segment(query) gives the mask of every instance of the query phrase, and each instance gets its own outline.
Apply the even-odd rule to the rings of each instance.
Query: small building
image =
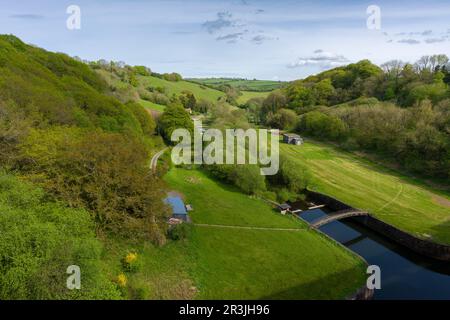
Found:
[[[285,133],[287,134],[283,134],[283,142],[288,144],[299,145],[303,144],[303,140],[300,135],[289,133]]]
[[[184,204],[183,200],[179,197],[175,196],[176,197],[169,197],[164,200],[165,203],[170,205],[172,208],[172,219],[178,219],[185,222],[188,222],[188,215],[185,204]]]
[[[285,214],[289,212],[290,212],[291,206],[289,204],[285,203],[278,206],[278,207],[280,211],[281,214]]]

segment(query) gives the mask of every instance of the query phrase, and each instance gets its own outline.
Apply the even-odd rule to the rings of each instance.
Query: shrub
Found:
[[[134,252],[130,252],[122,259],[122,263],[123,269],[127,272],[135,272],[139,271],[141,267],[141,262],[139,258],[138,260],[138,254]]]
[[[175,241],[182,240],[184,240],[188,238],[190,234],[190,228],[186,223],[182,223],[182,224],[175,225],[170,228],[168,234],[170,238],[171,239]]]
[[[117,276],[116,281],[119,286],[119,287],[124,288],[127,286],[128,280],[125,274],[122,273]]]

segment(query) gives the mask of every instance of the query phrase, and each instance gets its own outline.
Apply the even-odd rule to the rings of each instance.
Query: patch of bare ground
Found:
[[[449,207],[450,209],[450,200],[440,196],[434,195],[433,196],[433,200],[434,202],[439,204],[443,206]]]

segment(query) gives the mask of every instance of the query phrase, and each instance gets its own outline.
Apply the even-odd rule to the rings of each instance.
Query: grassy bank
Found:
[[[183,193],[187,202],[192,204],[195,210],[191,215],[195,224],[228,225],[228,229],[215,226],[193,226],[192,234],[185,248],[191,262],[189,269],[189,273],[198,290],[195,298],[214,299],[258,299],[263,298],[286,299],[306,299],[321,298],[333,299],[342,298],[354,292],[364,281],[364,265],[361,260],[315,232],[308,230],[304,224],[296,219],[279,215],[267,205],[259,200],[253,199],[229,187],[212,180],[202,172],[194,170],[173,169],[164,177],[171,187]],[[256,228],[281,228],[294,230],[264,230]],[[232,228],[234,226],[256,227],[254,229]]]
[[[383,220],[420,237],[431,239],[438,242],[450,244],[450,197],[406,176],[380,166],[361,158],[334,148],[324,144],[307,142],[302,146],[280,145],[281,153],[289,157],[295,162],[307,164],[315,177],[313,185],[314,189],[334,197],[355,207],[366,210]]]

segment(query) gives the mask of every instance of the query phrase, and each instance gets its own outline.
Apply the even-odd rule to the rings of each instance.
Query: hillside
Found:
[[[375,216],[421,238],[426,238],[437,242],[450,244],[450,195],[432,189],[425,184],[394,171],[387,169],[361,158],[320,143],[308,142],[300,147],[280,144],[282,154],[288,157],[295,163],[300,166],[306,165],[314,175],[312,186],[315,190],[332,196],[350,205],[360,209],[366,210]]]
[[[99,258],[104,254],[102,244],[97,237],[99,233],[106,237],[111,233],[122,239],[145,239],[154,243],[165,243],[167,209],[162,202],[165,185],[159,178],[147,174],[150,154],[162,144],[161,138],[154,136],[155,123],[143,107],[135,103],[122,103],[104,80],[86,64],[75,60],[64,54],[50,52],[24,43],[14,36],[2,35],[0,39],[0,151],[0,206],[2,210],[1,223],[0,255],[0,299],[77,299],[118,298],[125,296],[115,282],[117,275],[103,273],[105,268]],[[64,281],[56,282],[61,276],[54,269],[65,271],[61,265],[77,263],[86,272],[82,290],[75,293],[67,292]]]
[[[161,75],[154,74],[150,72],[142,74],[137,73],[132,68],[126,66],[122,68],[116,66],[111,70],[110,66],[99,66],[95,63],[94,69],[115,91],[120,92],[121,96],[129,100],[136,101],[149,110],[160,112],[164,111],[165,107],[175,99],[181,99],[191,93],[194,96],[197,103],[204,103],[212,105],[225,100],[225,93],[199,84],[187,81],[181,80],[172,81],[164,79]]]

